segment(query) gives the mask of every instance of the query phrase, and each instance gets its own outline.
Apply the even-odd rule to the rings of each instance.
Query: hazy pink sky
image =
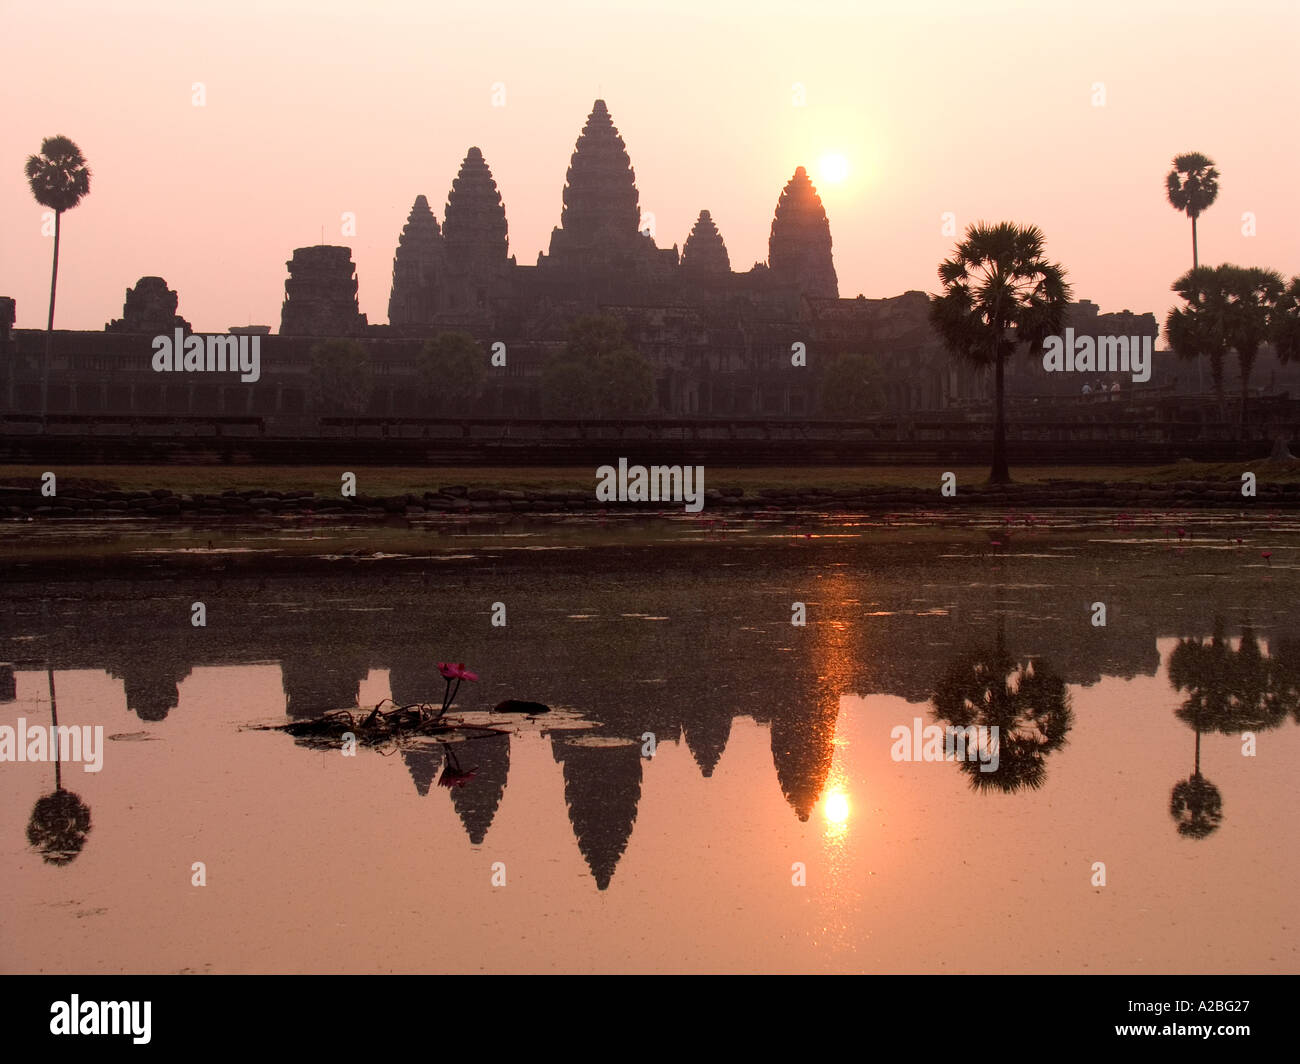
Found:
[[[385,323],[394,246],[415,195],[426,194],[441,225],[447,191],[468,146],[481,146],[505,199],[512,255],[533,264],[559,220],[565,167],[594,98],[604,98],[631,154],[644,211],[654,212],[659,246],[682,245],[700,208],[711,210],[738,270],[765,259],[771,215],[782,186],[799,164],[811,171],[829,212],[842,297],[936,289],[935,268],[955,242],[940,231],[946,210],[961,228],[978,218],[1039,224],[1077,291],[1106,309],[1166,312],[1171,281],[1190,265],[1190,223],[1165,203],[1163,181],[1173,155],[1194,149],[1212,156],[1222,173],[1220,198],[1199,223],[1202,262],[1259,265],[1300,274],[1300,214],[1294,205],[1300,146],[1294,129],[1300,6],[1292,0],[1049,3],[979,2],[687,2],[626,4],[608,0],[470,4],[244,0],[198,3],[49,1],[5,10],[3,163],[0,167],[0,294],[16,296],[19,328],[45,326],[51,248],[22,169],[43,138],[60,132],[78,143],[94,170],[91,196],[65,217],[56,326],[97,329],[121,313],[125,289],[143,275],[160,274],[180,293],[179,311],[201,330],[252,322],[278,326],[286,262],[295,247],[326,241],[353,247],[362,311]],[[850,178],[832,186],[819,175],[819,160],[835,152],[849,160]],[[356,214],[356,236],[339,235],[342,212]],[[207,106],[192,106],[192,83],[205,83]],[[1241,235],[1245,211],[1255,212],[1257,236]],[[495,82],[505,83],[506,106],[491,105]],[[804,84],[807,105],[793,106],[794,83]],[[1095,82],[1105,83],[1105,106],[1093,106]]]

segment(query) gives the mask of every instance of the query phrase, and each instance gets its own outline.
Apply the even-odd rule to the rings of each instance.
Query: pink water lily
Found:
[[[478,682],[479,675],[466,669],[463,663],[449,663],[443,662],[437,666],[446,684],[442,706],[437,716],[440,718],[447,710],[454,698],[462,681]],[[451,686],[454,679],[455,687]]]
[[[440,674],[447,680],[466,680],[477,683],[479,675],[466,669],[463,663],[437,663]]]

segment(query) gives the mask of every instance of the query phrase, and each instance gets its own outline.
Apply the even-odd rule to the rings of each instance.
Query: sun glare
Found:
[[[848,161],[842,154],[834,153],[825,155],[819,160],[818,169],[818,177],[821,182],[827,184],[840,184],[848,178],[850,170]]]

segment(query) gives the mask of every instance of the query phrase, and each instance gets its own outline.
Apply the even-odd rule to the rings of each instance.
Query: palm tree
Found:
[[[1300,360],[1300,275],[1292,278],[1275,307],[1272,318],[1270,339],[1280,362],[1286,364],[1294,360]],[[1284,431],[1275,431],[1271,460],[1286,461],[1295,460],[1288,447],[1288,434]]]
[[[991,225],[981,222],[970,226],[951,259],[945,260],[937,270],[945,292],[931,297],[931,322],[949,351],[980,366],[993,365],[995,372],[995,432],[990,484],[1010,483],[1006,454],[1004,404],[1004,363],[1020,344],[1035,346],[1062,329],[1071,292],[1062,267],[1043,258],[1044,235],[1036,226],[1020,227],[1008,222]]]
[[[48,412],[48,376],[54,316],[62,212],[74,208],[89,192],[91,173],[79,148],[67,137],[57,135],[43,140],[40,154],[28,156],[25,171],[33,195],[40,205],[55,211],[55,225],[51,290],[41,389],[41,411],[43,420]]]
[[[1199,215],[1213,203],[1217,196],[1219,174],[1212,160],[1200,153],[1192,152],[1179,155],[1173,159],[1173,167],[1166,179],[1168,201],[1176,209],[1184,212],[1191,218],[1193,245],[1193,269],[1199,266],[1196,222]]]
[[[1214,386],[1221,413],[1224,401],[1223,362],[1228,349],[1227,332],[1227,308],[1228,296],[1217,268],[1197,266],[1176,280],[1171,287],[1186,303],[1187,307],[1171,309],[1166,320],[1166,333],[1173,349],[1180,358],[1197,361],[1199,367],[1202,357],[1208,357]]]
[[[1198,267],[1179,278],[1172,287],[1188,303],[1187,309],[1176,308],[1168,314],[1166,328],[1171,343],[1180,357],[1193,358],[1208,354],[1218,400],[1223,403],[1223,360],[1228,351],[1236,352],[1242,387],[1240,419],[1245,422],[1250,377],[1260,346],[1272,340],[1287,341],[1288,290],[1285,279],[1274,270],[1223,264],[1216,267]]]
[[[1276,305],[1272,323],[1272,334],[1270,338],[1275,346],[1279,360],[1283,363],[1300,360],[1300,276],[1292,278]]]
[[[1260,346],[1268,342],[1275,331],[1275,319],[1286,290],[1286,281],[1277,271],[1256,267],[1238,267],[1225,264],[1218,269],[1225,278],[1225,288],[1229,298],[1225,337],[1227,344],[1237,355],[1242,389],[1240,418],[1243,426],[1246,420],[1249,380]]]

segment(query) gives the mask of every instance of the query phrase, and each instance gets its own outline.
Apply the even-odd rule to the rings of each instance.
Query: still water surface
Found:
[[[15,663],[14,698],[0,706],[0,724],[49,722],[52,674],[60,723],[104,727],[103,771],[64,763],[59,781],[90,818],[63,858],[28,840],[35,806],[56,788],[53,764],[0,764],[0,967],[5,971],[176,972],[649,971],[1300,972],[1294,900],[1300,658],[1295,531],[1280,521],[1203,527],[1181,547],[1161,528],[1133,528],[1094,518],[1038,524],[996,548],[997,515],[982,529],[864,528],[847,519],[795,528],[753,523],[574,536],[536,527],[441,536],[400,558],[336,556],[310,566],[256,568],[171,559],[168,571],[11,579],[0,629],[0,658]],[[458,741],[410,740],[348,756],[257,727],[393,699],[441,703],[440,661],[464,661],[481,679],[460,688],[453,714],[506,732]],[[900,760],[893,729],[921,724],[1001,724],[1000,771],[950,761]],[[506,697],[543,702],[552,712],[532,718],[487,713]],[[206,628],[189,624],[194,601],[206,604]],[[192,886],[194,862],[206,865],[206,886]],[[505,604],[506,625],[492,626],[493,603]]]

